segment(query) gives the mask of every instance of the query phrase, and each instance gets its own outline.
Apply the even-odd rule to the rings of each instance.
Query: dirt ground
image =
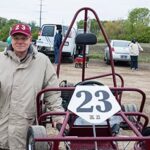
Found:
[[[150,65],[148,64],[143,63],[139,63],[139,70],[137,71],[132,71],[128,65],[121,63],[123,64],[115,64],[115,72],[119,74],[123,77],[124,83],[124,87],[130,88],[134,88],[142,90],[146,95],[146,101],[143,112],[150,116],[150,76]],[[81,68],[75,68],[74,64],[64,63],[60,65],[60,72],[59,79],[60,81],[65,80],[69,81],[68,82],[76,84],[77,83],[82,80]],[[85,72],[85,76],[86,78],[89,77],[101,75],[108,73],[111,73],[111,69],[110,65],[106,65],[103,61],[95,60],[90,60],[88,64],[88,68],[86,68]],[[131,92],[123,92],[123,96],[121,100],[123,102],[121,103],[127,104],[129,103],[134,104],[132,103],[136,104],[138,110],[141,104],[141,95],[137,92],[129,91]],[[102,78],[97,80],[102,83],[109,86],[109,87],[113,87],[112,77],[104,77]],[[117,85],[120,86],[120,80],[117,76]],[[130,146],[128,146],[127,150],[132,150],[133,148],[134,147],[130,148]]]
[[[132,71],[130,68],[130,66],[124,63],[118,63],[120,64],[115,64],[115,72],[120,75],[121,75],[124,81],[124,87],[132,88],[136,88],[142,90],[146,95],[146,101],[144,109],[144,112],[150,116],[150,108],[149,110],[150,104],[150,64],[143,63],[139,63],[139,70],[137,71]],[[63,63],[60,66],[60,72],[59,77],[60,81],[65,80],[69,81],[67,82],[75,83],[75,84],[82,80],[82,75],[81,68],[75,68],[75,64]],[[111,73],[111,69],[110,65],[105,64],[103,61],[95,60],[94,59],[89,61],[88,66],[85,70],[85,76],[86,78],[95,76],[102,75],[107,73]],[[141,95],[136,92],[128,92],[123,94],[123,102],[121,103],[136,103],[139,107],[141,100]],[[112,77],[104,77],[100,79],[96,79],[100,82],[111,87],[113,87],[113,82]],[[118,86],[120,86],[120,81],[118,77],[116,77]]]

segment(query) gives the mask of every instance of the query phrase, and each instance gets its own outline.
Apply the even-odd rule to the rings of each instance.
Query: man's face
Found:
[[[32,37],[31,36],[27,36],[23,34],[14,34],[12,37],[12,46],[15,52],[17,52],[21,53],[22,52],[23,53],[27,51],[31,43],[32,39]]]

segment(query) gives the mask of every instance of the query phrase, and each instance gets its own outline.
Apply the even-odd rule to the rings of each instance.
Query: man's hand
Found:
[[[62,124],[60,123],[58,123],[57,122],[56,127],[58,130],[59,132],[61,130],[62,126]],[[65,128],[64,133],[64,135],[68,135],[69,131],[70,130]],[[68,124],[67,123],[67,125],[68,125]]]
[[[64,117],[63,119],[58,120],[60,121],[54,122],[53,121],[54,128],[58,129],[58,131],[60,131],[64,121]],[[69,125],[67,124],[65,128],[64,134],[67,135],[69,131]]]

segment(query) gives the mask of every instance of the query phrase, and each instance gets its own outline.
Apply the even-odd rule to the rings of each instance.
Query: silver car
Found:
[[[123,61],[130,62],[129,47],[130,41],[124,40],[112,40],[111,39],[110,44],[112,48],[112,54],[114,62],[119,61]],[[104,50],[104,59],[106,63],[106,64],[110,64],[110,58],[109,47],[107,46]]]

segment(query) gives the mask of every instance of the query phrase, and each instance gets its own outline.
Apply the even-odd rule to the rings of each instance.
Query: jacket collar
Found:
[[[24,62],[30,57],[31,57],[35,59],[36,58],[37,50],[31,45],[29,46],[27,56],[22,60],[19,59],[14,52],[12,45],[9,45],[6,49],[5,47],[4,54],[6,55],[12,59],[20,63],[20,62]]]

